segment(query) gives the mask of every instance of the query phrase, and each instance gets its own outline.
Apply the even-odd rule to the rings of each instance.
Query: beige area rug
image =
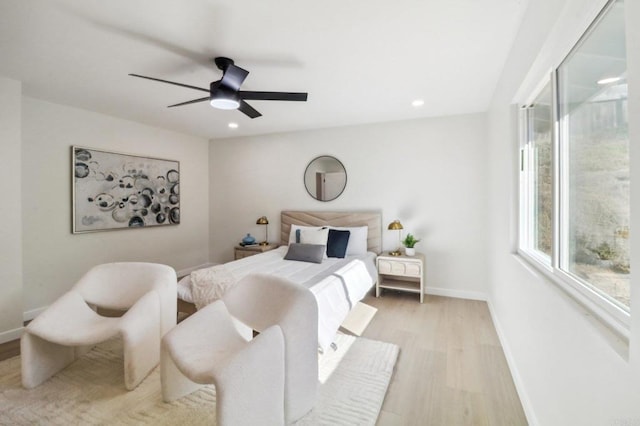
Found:
[[[20,357],[0,362],[0,425],[132,425],[143,424],[166,425],[215,425],[215,387],[209,386],[179,400],[168,404],[161,401],[159,368],[155,369],[134,391],[126,392],[123,382],[122,344],[120,340],[111,340],[97,346],[85,356],[35,389],[26,390],[21,387]],[[319,358],[320,384],[318,400],[315,409],[295,425],[375,425],[400,349],[395,345],[341,334],[337,340],[338,351],[330,350]]]

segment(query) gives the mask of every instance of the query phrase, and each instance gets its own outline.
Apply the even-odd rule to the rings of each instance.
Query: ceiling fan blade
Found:
[[[182,87],[184,87],[202,91],[209,92],[209,89],[188,85],[180,83],[173,82],[156,78],[144,76],[136,74],[128,74],[128,75],[140,78],[147,79],[160,82],[166,83]]]
[[[246,78],[249,72],[243,69],[232,64],[229,64],[223,74],[220,84],[235,91],[238,91],[243,82]]]
[[[238,94],[242,99],[251,100],[261,100],[284,101],[307,101],[308,93],[294,92],[276,92],[254,91],[239,91]]]
[[[253,119],[261,116],[262,114],[256,110],[251,106],[243,100],[240,100],[240,105],[237,109],[242,112],[246,115]]]
[[[208,95],[207,97],[196,99],[168,106],[168,108],[186,105],[196,103],[210,100],[210,98]]]

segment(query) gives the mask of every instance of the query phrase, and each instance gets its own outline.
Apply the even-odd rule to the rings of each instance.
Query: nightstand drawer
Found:
[[[277,248],[278,246],[277,244],[273,244],[261,245],[255,244],[257,245],[245,246],[236,246],[234,249],[234,259],[237,260],[269,251]]]
[[[241,259],[243,258],[252,256],[260,253],[261,252],[249,251],[242,251],[239,250],[235,251],[235,260]]]
[[[422,273],[421,270],[421,264],[417,262],[407,262],[392,260],[392,261],[380,259],[378,262],[378,269],[379,273],[383,274],[405,276],[409,276],[420,277]]]

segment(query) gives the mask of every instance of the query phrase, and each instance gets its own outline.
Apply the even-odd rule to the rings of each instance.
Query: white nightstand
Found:
[[[246,246],[236,246],[234,249],[234,259],[236,260],[251,256],[272,250],[279,246],[276,244],[260,245],[256,245]]]
[[[415,293],[420,294],[420,303],[423,303],[424,293],[424,266],[425,256],[419,252],[414,256],[393,256],[384,254],[377,257],[376,262],[378,274],[378,280],[376,286],[376,297],[380,297],[381,289],[390,289]]]

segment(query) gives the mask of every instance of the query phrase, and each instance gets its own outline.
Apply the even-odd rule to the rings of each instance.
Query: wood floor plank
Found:
[[[483,383],[484,387],[482,394],[485,400],[485,404],[491,408],[488,411],[489,418],[492,424],[498,424],[513,425],[526,424],[526,419],[522,410],[514,410],[510,408],[520,405],[520,401],[518,397],[512,377],[508,369],[503,367],[507,364],[502,348],[492,345],[480,345],[480,357],[481,371],[484,376]]]
[[[0,361],[16,356],[20,354],[20,340],[15,340],[0,344]]]
[[[369,295],[363,302],[378,308],[378,312],[362,336],[400,345],[400,354],[377,425],[474,425],[501,425],[518,426],[527,424],[509,369],[486,303],[481,301],[475,301],[434,296],[426,296],[422,305],[413,294],[385,291],[380,299]]]

